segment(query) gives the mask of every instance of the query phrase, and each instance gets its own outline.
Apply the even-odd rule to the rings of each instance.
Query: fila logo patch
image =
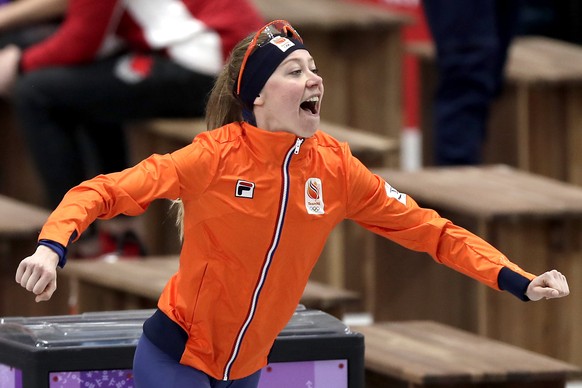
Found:
[[[253,198],[254,194],[255,183],[247,181],[242,180],[238,180],[236,186],[235,195],[236,197],[247,198]]]
[[[305,184],[305,204],[308,214],[313,214],[320,215],[325,214],[322,188],[322,184],[320,178],[309,178]]]
[[[389,197],[394,198],[403,204],[406,205],[406,194],[402,194],[392,187],[386,182],[385,183],[385,190],[388,196]]]

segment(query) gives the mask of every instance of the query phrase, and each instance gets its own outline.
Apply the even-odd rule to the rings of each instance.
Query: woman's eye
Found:
[[[314,68],[310,70],[311,72],[315,74],[319,74],[319,70],[318,68]]]

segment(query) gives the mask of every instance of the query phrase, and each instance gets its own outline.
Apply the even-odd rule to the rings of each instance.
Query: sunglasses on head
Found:
[[[298,33],[287,20],[274,20],[263,27],[257,32],[251,41],[245,53],[239,72],[236,91],[237,95],[240,95],[240,91],[242,78],[248,59],[255,49],[262,47],[267,44],[273,39],[278,36],[282,36],[298,40],[303,43],[302,39]],[[263,34],[267,36],[266,39],[259,41],[259,40]]]

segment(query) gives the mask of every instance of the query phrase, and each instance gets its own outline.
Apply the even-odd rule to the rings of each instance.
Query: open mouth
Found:
[[[318,108],[319,98],[320,97],[314,96],[305,101],[300,104],[300,108],[306,111],[308,111],[312,114],[317,114],[318,112]]]

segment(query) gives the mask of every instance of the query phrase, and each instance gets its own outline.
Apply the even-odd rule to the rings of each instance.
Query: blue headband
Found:
[[[243,103],[243,118],[248,121],[254,124],[254,116],[252,112],[254,101],[272,74],[282,61],[293,52],[300,49],[306,49],[302,42],[296,39],[277,36],[270,40],[268,44],[258,47],[249,57],[243,71],[239,96]]]

